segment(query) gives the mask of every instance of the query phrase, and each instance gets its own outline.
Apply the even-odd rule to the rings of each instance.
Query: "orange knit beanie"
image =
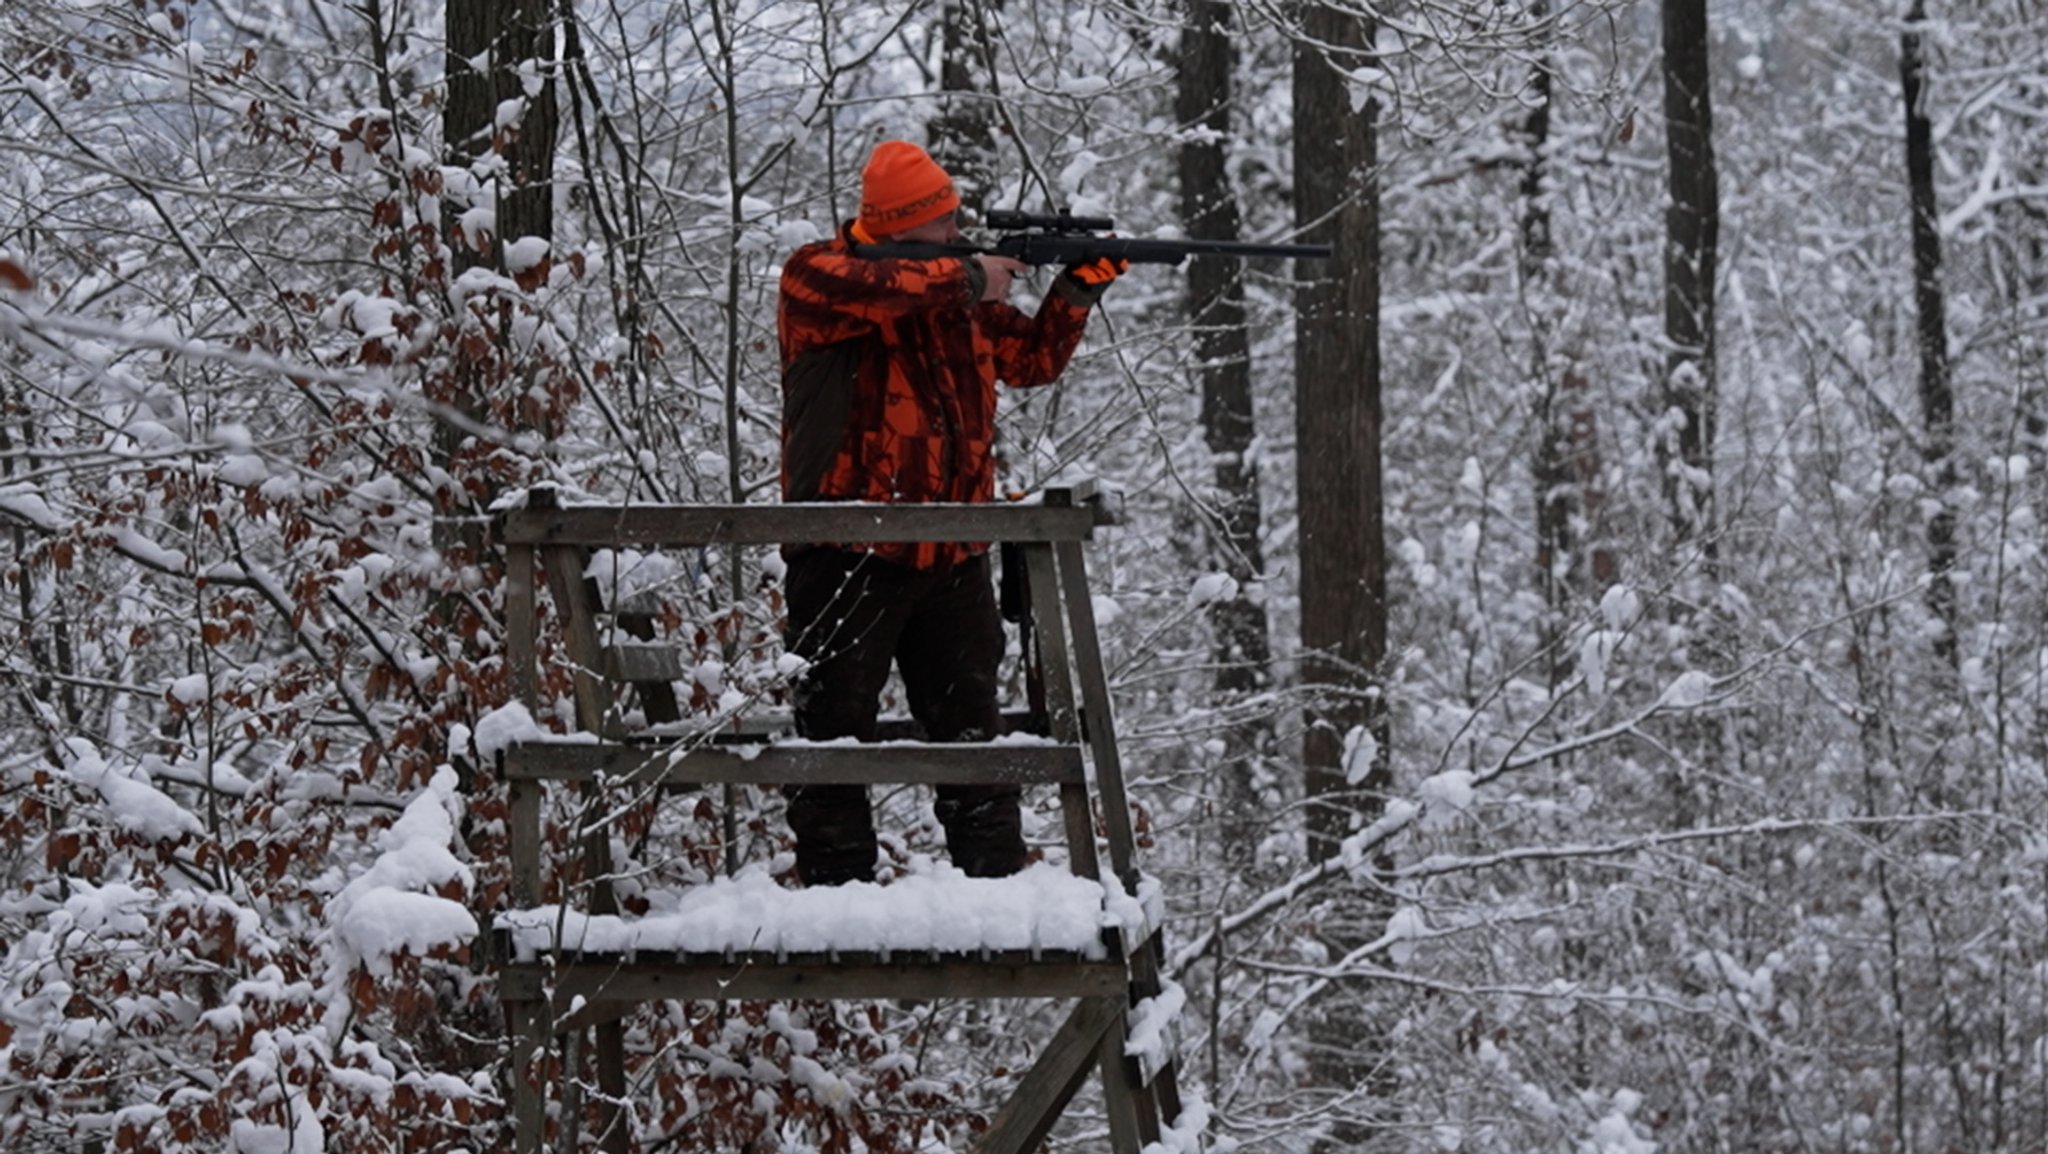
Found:
[[[950,176],[921,147],[902,140],[884,142],[876,147],[863,172],[859,223],[872,236],[883,237],[909,230],[957,209],[961,199]]]

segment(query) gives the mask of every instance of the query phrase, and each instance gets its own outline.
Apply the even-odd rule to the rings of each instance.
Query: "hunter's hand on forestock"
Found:
[[[1113,282],[1130,268],[1130,261],[1118,257],[1102,256],[1068,265],[1064,272],[1080,283],[1092,288],[1101,289]]]
[[[1097,304],[1108,287],[1130,267],[1130,261],[1118,256],[1101,255],[1075,261],[1067,265],[1055,284],[1061,295],[1071,303],[1083,308],[1091,308]]]

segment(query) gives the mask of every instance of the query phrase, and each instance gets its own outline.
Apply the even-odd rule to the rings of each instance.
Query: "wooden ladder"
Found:
[[[723,783],[872,785],[1010,782],[1057,787],[1072,873],[1093,880],[1103,879],[1103,857],[1126,893],[1138,894],[1134,839],[1081,546],[1105,519],[1091,486],[1046,491],[1039,502],[995,505],[558,506],[545,488],[502,517],[499,534],[508,551],[507,653],[516,693],[538,714],[537,574],[545,574],[572,667],[579,727],[598,739],[518,741],[503,751],[498,768],[510,791],[513,907],[532,909],[543,895],[542,805],[548,782],[571,783],[586,796],[606,786],[693,787]],[[739,748],[710,741],[657,741],[620,732],[614,686],[634,683],[650,722],[677,721],[672,675],[639,648],[604,644],[597,590],[584,571],[592,549],[768,546],[786,542],[876,543],[949,540],[1009,542],[1023,559],[1049,744],[890,745],[884,762],[867,746],[790,744]],[[1115,1154],[1138,1154],[1182,1114],[1171,1047],[1125,1054],[1133,1010],[1162,993],[1160,936],[1150,919],[1138,933],[1104,933],[1104,950],[781,954],[738,951],[594,954],[553,947],[521,957],[503,932],[494,951],[514,1040],[512,1082],[518,1151],[539,1154],[544,1139],[547,1057],[556,1040],[594,1031],[598,1090],[608,1104],[624,1100],[625,1080],[621,1019],[648,1000],[1073,998],[1068,1016],[973,1147],[977,1154],[1024,1154],[1037,1148],[1093,1068],[1100,1075]],[[586,831],[581,843],[593,915],[616,914],[608,837],[602,828]],[[627,1130],[605,1105],[605,1146],[623,1152]],[[619,615],[619,631],[647,638],[652,623]]]

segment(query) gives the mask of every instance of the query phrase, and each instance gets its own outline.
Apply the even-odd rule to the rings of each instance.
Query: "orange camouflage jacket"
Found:
[[[995,382],[1021,388],[1048,384],[1062,372],[1080,341],[1089,308],[1102,292],[1061,274],[1034,317],[1006,303],[980,301],[987,278],[978,259],[950,257],[927,261],[855,257],[845,227],[837,237],[800,248],[783,266],[777,326],[783,370],[782,493],[784,501],[985,502],[995,499]],[[864,546],[885,559],[921,568],[952,564],[986,551],[985,543],[919,543]]]

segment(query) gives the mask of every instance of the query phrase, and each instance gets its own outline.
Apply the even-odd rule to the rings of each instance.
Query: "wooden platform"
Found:
[[[499,538],[508,543],[508,663],[522,699],[538,714],[536,608],[544,576],[574,673],[578,735],[513,741],[498,766],[510,789],[514,913],[502,918],[494,941],[503,998],[516,1030],[512,1092],[521,1154],[538,1154],[546,1140],[544,1057],[564,1035],[595,1030],[601,1095],[620,1102],[626,1088],[618,1020],[640,1003],[657,1000],[1055,998],[1073,1001],[1070,1013],[975,1146],[982,1154],[1021,1154],[1038,1146],[1092,1069],[1100,1075],[1116,1154],[1140,1154],[1181,1112],[1173,1062],[1140,1062],[1124,1052],[1131,1015],[1160,996],[1158,911],[1144,911],[1132,833],[1081,548],[1103,516],[1085,489],[1050,491],[1039,502],[992,506],[553,506],[545,493],[502,518]],[[1027,573],[1032,643],[1043,685],[1043,708],[1026,726],[1049,736],[952,745],[764,740],[679,727],[672,683],[684,666],[662,653],[650,622],[605,604],[584,573],[590,549],[820,541],[851,543],[960,540],[1017,542]],[[551,793],[589,800],[614,790],[686,790],[731,783],[914,785],[1004,783],[1058,791],[1068,873],[1060,886],[1040,875],[994,882],[1061,890],[1083,920],[1060,919],[1058,934],[975,938],[937,933],[843,941],[783,933],[766,949],[737,922],[718,930],[620,917],[610,887],[609,841],[601,832],[583,838],[588,909],[543,909],[543,812]],[[706,887],[749,885],[762,928],[808,901],[917,901],[915,875],[893,899],[866,885],[835,891],[772,891],[745,874]],[[636,692],[657,732],[630,730],[618,705],[625,692]],[[607,1147],[624,1151],[625,1126],[606,1125]],[[629,645],[605,643],[620,632],[634,637]]]

